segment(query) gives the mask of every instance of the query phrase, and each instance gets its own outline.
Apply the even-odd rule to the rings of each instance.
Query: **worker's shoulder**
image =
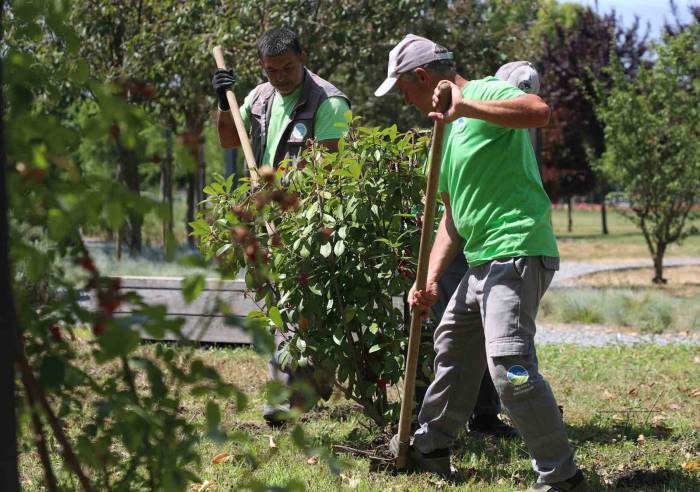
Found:
[[[335,97],[345,98],[349,102],[349,98],[336,86],[331,82],[327,80],[316,74],[307,68],[306,69],[310,79],[309,82],[314,85],[318,87],[328,98]]]
[[[464,89],[463,94],[470,99],[484,100],[495,99],[507,99],[519,95],[524,94],[521,90],[502,80],[494,76],[487,76],[480,79],[470,80]]]

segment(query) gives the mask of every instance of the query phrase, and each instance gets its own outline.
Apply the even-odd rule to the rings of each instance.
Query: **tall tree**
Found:
[[[604,182],[597,183],[591,168],[591,160],[600,156],[604,150],[604,128],[594,109],[594,83],[610,84],[610,77],[605,70],[613,60],[618,60],[627,76],[632,76],[644,62],[648,32],[641,34],[638,18],[626,29],[613,9],[609,14],[601,15],[588,7],[575,7],[566,6],[551,10],[547,29],[540,31],[544,34],[540,65],[542,80],[542,94],[554,109],[553,124],[545,133],[544,138],[547,145],[542,157],[542,167],[557,169],[556,182],[545,183],[553,198],[562,197],[570,201],[572,195],[585,194],[595,191],[596,184],[604,192],[607,188]],[[611,60],[611,52],[615,54],[615,58]]]
[[[675,33],[666,35],[663,44],[656,48],[653,67],[642,67],[634,78],[628,78],[618,63],[611,64],[611,81],[609,85],[597,84],[597,92],[600,102],[596,107],[597,114],[605,125],[606,150],[596,166],[621,192],[631,205],[625,213],[642,231],[654,264],[653,283],[666,283],[663,274],[663,259],[669,245],[682,240],[694,231],[689,224],[698,215],[694,208],[700,198],[700,88],[697,82],[700,78],[700,25],[696,19],[694,23]]]
[[[4,86],[3,75],[4,63],[0,58],[0,321],[0,387],[0,489],[10,492],[19,491],[17,452],[17,436],[15,412],[15,375],[14,366],[16,359],[16,317],[11,282],[11,272],[9,258],[8,204],[6,182],[6,171],[7,163],[5,147],[5,132],[4,128],[5,114],[5,101],[3,95]],[[0,44],[4,43],[4,20],[5,2],[0,1]]]
[[[93,74],[112,84],[128,103],[142,103],[152,95],[148,84],[135,78],[128,68],[129,62],[128,41],[153,25],[153,2],[138,0],[105,3],[80,0],[72,4],[71,20],[81,38],[79,54],[89,65]],[[119,123],[116,118],[111,131],[112,140],[107,145],[112,146],[117,162],[116,177],[137,197],[141,192],[141,177],[139,167],[139,153],[134,149],[136,142],[124,140]],[[130,255],[135,256],[141,252],[143,242],[141,230],[143,217],[137,210],[131,208],[128,212],[128,219],[118,233],[118,255],[123,244],[127,245]]]
[[[202,190],[206,184],[206,164],[203,157],[204,128],[212,118],[215,107],[211,87],[211,75],[216,67],[211,53],[214,45],[224,41],[232,35],[223,32],[226,25],[226,9],[234,7],[234,2],[224,2],[216,0],[194,0],[186,2],[151,2],[154,23],[131,38],[128,44],[128,71],[139,79],[147,80],[154,85],[154,96],[146,106],[169,130],[178,135],[178,141],[189,149],[190,160],[186,165],[187,199],[186,226],[188,233],[188,240],[192,243],[190,223],[194,220],[196,204],[205,199]],[[171,160],[165,159],[164,175],[173,174],[167,167]],[[237,12],[231,12],[232,18],[237,19]]]

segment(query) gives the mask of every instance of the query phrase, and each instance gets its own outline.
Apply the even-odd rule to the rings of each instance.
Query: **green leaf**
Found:
[[[186,277],[182,280],[182,293],[183,297],[188,304],[194,301],[201,294],[205,287],[206,281],[204,274],[194,274]]]
[[[113,323],[109,323],[107,327],[103,333],[97,337],[98,342],[102,350],[102,355],[105,360],[113,358],[127,355],[139,345],[140,341],[140,334],[133,329],[129,328]]]
[[[122,224],[124,220],[125,214],[123,209],[120,203],[116,201],[109,201],[105,206],[105,213],[107,221],[110,227],[114,230],[118,229]]]
[[[312,202],[312,203],[307,210],[305,214],[306,219],[310,221],[314,219],[315,215],[317,214],[319,210],[319,206],[318,202]]]
[[[198,235],[207,235],[210,231],[210,225],[205,219],[199,219],[188,224],[193,228],[193,235],[197,236]]]
[[[231,248],[234,245],[231,243],[227,243],[218,248],[215,254],[216,257],[220,256]]]
[[[276,327],[281,329],[283,326],[283,321],[279,310],[276,306],[272,306],[269,310],[268,315],[270,319]]]
[[[320,253],[322,256],[327,258],[331,253],[333,249],[331,244],[332,243],[328,242],[320,246]]]
[[[341,240],[335,243],[334,250],[335,255],[339,257],[344,253],[345,249],[345,241]]]
[[[41,366],[39,372],[39,379],[46,389],[51,389],[58,388],[61,384],[63,382],[66,370],[66,366],[64,362],[60,357],[52,355],[47,355],[41,362]]]

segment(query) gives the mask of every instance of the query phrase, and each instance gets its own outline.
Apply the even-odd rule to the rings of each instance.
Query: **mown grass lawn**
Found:
[[[643,490],[700,491],[700,472],[685,469],[700,461],[700,348],[680,346],[648,346],[591,348],[540,346],[541,366],[564,410],[570,437],[577,449],[578,461],[589,476],[595,490]],[[217,368],[226,379],[237,384],[250,395],[248,408],[238,413],[233,402],[222,402],[224,410],[223,426],[228,432],[241,431],[248,433],[248,442],[232,441],[219,443],[203,440],[200,447],[205,462],[197,472],[209,491],[237,490],[253,481],[262,484],[281,486],[298,485],[313,491],[346,490],[453,490],[508,491],[527,487],[534,477],[523,442],[476,438],[465,433],[456,448],[453,461],[462,476],[457,484],[450,484],[428,474],[396,474],[383,464],[367,458],[338,453],[343,469],[336,475],[325,463],[303,453],[291,442],[290,429],[269,430],[260,417],[266,370],[266,361],[248,349],[198,349],[198,355]],[[303,417],[301,426],[314,445],[327,448],[335,444],[382,454],[372,443],[383,442],[381,435],[350,403],[338,398],[323,405]],[[21,455],[23,489],[29,491],[42,490],[43,480],[36,455],[29,453]],[[187,400],[184,411],[190,419],[203,422],[205,399]],[[210,460],[221,452],[230,455],[222,462],[214,465]]]
[[[567,232],[567,211],[563,208],[557,208],[552,210],[552,220],[558,240],[558,244],[562,260],[567,261],[582,261],[586,262],[609,261],[623,259],[650,259],[649,253],[641,231],[631,222],[614,209],[608,211],[608,235],[602,235],[601,216],[600,211],[573,209],[573,232]],[[669,247],[666,256],[671,257],[683,257],[700,256],[700,236],[696,235],[686,239],[681,245],[674,244]],[[700,227],[700,221],[694,221],[695,227]]]

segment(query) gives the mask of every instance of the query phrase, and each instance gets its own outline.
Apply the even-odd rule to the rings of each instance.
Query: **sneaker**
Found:
[[[446,479],[454,479],[456,474],[456,469],[450,465],[450,449],[444,449],[435,450],[428,453],[423,453],[415,449],[412,442],[409,449],[408,466],[409,470],[428,472],[436,474]],[[397,459],[399,452],[399,437],[397,433],[392,438],[390,442],[390,451],[393,457]]]
[[[551,484],[537,483],[530,487],[527,492],[591,492],[592,489],[589,486],[581,470],[578,470],[575,475],[567,480]]]
[[[470,418],[468,425],[469,432],[476,432],[484,434],[491,435],[495,437],[512,438],[520,436],[517,430],[504,422],[496,415],[475,415]]]

